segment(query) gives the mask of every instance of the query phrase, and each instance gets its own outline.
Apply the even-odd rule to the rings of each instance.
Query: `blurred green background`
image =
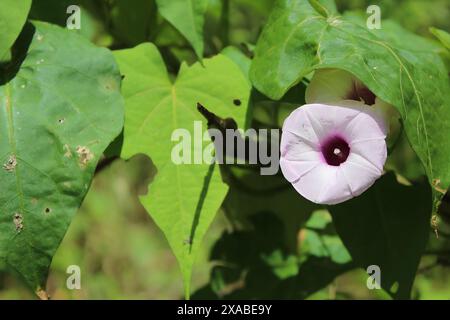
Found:
[[[333,229],[330,216],[326,211],[301,199],[280,176],[258,177],[253,171],[233,168],[232,173],[232,189],[204,240],[203,250],[198,258],[193,275],[193,298],[287,298],[310,299],[384,299],[388,297],[380,290],[368,290],[366,286],[367,275],[364,270],[355,269],[348,254]],[[139,194],[145,194],[155,171],[149,158],[137,156],[128,161],[117,159],[99,170],[53,261],[48,282],[48,291],[52,299],[181,299],[183,293],[181,272],[165,238],[139,203]],[[182,61],[195,62],[195,55],[183,37],[158,15],[152,0],[85,0],[77,1],[55,0],[35,0],[29,17],[64,25],[67,15],[65,10],[69,4],[78,3],[82,8],[82,34],[98,45],[114,49],[131,47],[145,41],[155,42],[162,53],[170,72],[176,73]],[[274,1],[270,0],[210,0],[205,25],[205,56],[221,52],[223,48],[233,45],[249,57]],[[450,31],[449,0],[391,0],[377,1],[355,0],[337,0],[340,12],[351,10],[363,15],[368,5],[377,4],[381,6],[382,18],[394,19],[407,29],[426,37],[433,38],[427,29],[431,26]],[[450,299],[450,230],[448,226],[450,206],[445,202],[441,208],[440,235],[438,240],[430,228],[430,243],[419,268],[413,290],[413,299]],[[255,99],[253,126],[278,127],[290,110],[301,103],[302,86],[279,103],[260,96]],[[414,181],[422,179],[422,169],[406,141],[403,139],[387,165],[399,174],[399,179]],[[0,267],[0,299],[35,299],[33,293],[18,279]],[[70,264],[81,267],[81,290],[67,290],[67,268]],[[283,205],[273,206],[275,200]]]

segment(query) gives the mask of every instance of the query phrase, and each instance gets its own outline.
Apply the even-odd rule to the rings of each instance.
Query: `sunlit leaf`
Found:
[[[222,118],[232,117],[240,127],[244,129],[250,89],[250,85],[239,68],[227,57],[220,55],[204,60],[204,67],[198,63],[189,67],[183,64],[175,82],[171,83],[163,61],[156,47],[151,44],[144,44],[131,49],[117,51],[116,55],[124,78],[123,92],[126,100],[126,116],[122,157],[128,158],[138,153],[143,153],[151,157],[158,171],[147,195],[142,197],[141,201],[158,226],[162,229],[180,265],[184,278],[186,294],[188,298],[192,265],[204,235],[220,206],[228,190],[227,184],[223,183],[217,164],[198,163],[176,165],[171,158],[172,148],[178,143],[171,140],[172,133],[177,129],[186,129],[192,136],[190,148],[192,159],[202,156],[202,148],[211,143],[208,137],[203,144],[194,142],[194,121],[201,121],[203,130],[200,134],[200,139],[207,128],[205,120],[195,108],[198,101]],[[238,107],[232,102],[238,98],[242,103]]]
[[[20,1],[10,0],[0,0],[0,28],[1,32],[0,37],[0,61],[5,57],[6,53],[10,48],[14,42],[17,38],[22,28],[25,23],[31,4],[31,0],[24,0]]]

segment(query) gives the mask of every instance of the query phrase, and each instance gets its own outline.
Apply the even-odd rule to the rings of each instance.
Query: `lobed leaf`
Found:
[[[245,126],[250,90],[250,85],[241,71],[230,59],[222,55],[204,60],[204,67],[198,63],[189,67],[183,64],[175,81],[171,82],[163,61],[156,47],[152,44],[146,43],[131,49],[115,51],[122,72],[125,77],[123,91],[126,101],[126,116],[122,157],[127,158],[139,153],[150,156],[157,168],[158,172],[147,193],[140,201],[164,233],[180,265],[186,289],[186,297],[189,297],[191,272],[195,257],[204,235],[220,206],[228,190],[227,186],[222,180],[217,164],[175,164],[171,158],[172,149],[176,143],[171,138],[175,129],[186,129],[192,138],[190,148],[192,159],[202,156],[202,148],[211,143],[209,138],[200,143],[195,143],[194,139],[199,136],[194,131],[194,121],[201,121],[203,130],[200,134],[200,139],[207,128],[205,120],[196,109],[196,103],[200,102],[220,117],[234,119],[240,128]],[[238,107],[232,102],[238,98],[242,103]]]

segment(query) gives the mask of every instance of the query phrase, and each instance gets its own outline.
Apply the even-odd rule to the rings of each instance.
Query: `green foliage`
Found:
[[[189,286],[193,262],[207,228],[211,223],[229,188],[223,182],[216,164],[175,164],[171,159],[171,151],[174,145],[172,134],[175,130],[186,130],[195,138],[194,121],[199,121],[203,126],[201,134],[207,129],[206,122],[196,108],[197,101],[213,109],[217,115],[224,118],[232,117],[242,129],[245,125],[250,90],[250,86],[240,69],[227,57],[220,55],[204,60],[204,67],[198,63],[192,66],[183,65],[174,83],[170,81],[163,61],[156,47],[150,44],[144,44],[134,48],[114,52],[125,77],[123,91],[126,102],[126,117],[122,157],[128,158],[140,152],[151,157],[158,170],[156,177],[149,189],[149,193],[141,198],[142,203],[165,234],[180,264],[184,278],[187,296],[189,296]],[[189,160],[202,159],[204,147],[212,143],[207,137],[203,145],[189,144]],[[239,99],[242,105],[238,106],[233,104],[233,99]]]
[[[41,0],[33,2],[30,13],[30,18],[49,22],[65,27],[69,14],[66,13],[68,6],[75,5],[80,8],[80,19],[81,29],[72,31],[77,32],[94,42],[103,46],[112,46],[116,47],[133,46],[151,39],[154,35],[156,23],[158,22],[156,5],[154,0],[134,0],[132,5],[126,0]]]
[[[450,34],[443,30],[431,27],[429,30],[440,42],[444,48],[439,52],[446,65],[448,71],[450,72]]]
[[[449,51],[450,49],[450,34],[447,32],[446,31],[431,27],[430,30],[430,31]]]
[[[328,258],[336,264],[343,264],[351,262],[351,258],[348,252],[343,245],[339,237],[336,236],[332,223],[331,216],[327,210],[317,210],[312,215],[305,225],[305,227],[301,234],[302,239],[301,248],[301,256],[302,260],[306,260],[312,256],[324,258]]]
[[[130,46],[133,46],[146,41],[149,40],[154,30],[156,23],[156,14],[157,10],[155,5],[154,0],[134,0],[132,7],[129,0],[116,0],[112,6],[108,8],[111,16],[109,23],[111,27],[111,32],[123,43]]]
[[[160,0],[156,0],[160,14],[174,26],[191,44],[195,51],[195,52],[199,59],[202,59],[204,47],[203,37],[204,15],[206,11],[208,3],[208,0],[174,0],[170,1]]]
[[[89,186],[97,163],[103,151],[120,132],[123,125],[123,102],[120,92],[120,75],[112,55],[108,50],[96,48],[83,38],[69,31],[44,23],[36,23],[27,26],[27,31],[19,40],[19,44],[29,48],[20,55],[26,55],[16,70],[10,68],[3,74],[7,77],[0,87],[1,156],[2,168],[0,172],[1,193],[0,200],[2,208],[0,215],[0,258],[11,268],[19,273],[34,291],[44,290],[50,262]]]
[[[431,208],[431,193],[430,188],[425,182],[414,186],[404,186],[397,183],[394,173],[388,173],[377,181],[373,187],[362,195],[346,202],[329,208],[332,215],[334,224],[339,235],[351,254],[356,264],[365,269],[371,265],[379,265],[381,272],[381,286],[395,298],[404,299],[409,299],[417,267],[427,242],[429,234],[429,224]]]
[[[439,56],[431,51],[428,44],[398,27],[391,28],[378,34],[356,24],[348,22],[335,14],[325,17],[318,13],[305,1],[279,1],[277,6],[273,11],[258,41],[251,69],[251,78],[255,87],[273,99],[280,99],[289,89],[314,70],[320,68],[338,68],[352,73],[379,97],[395,106],[402,116],[404,127],[410,143],[422,162],[430,183],[433,187],[436,200],[440,200],[450,185],[450,172],[447,167],[450,162],[450,142],[447,138],[450,134],[450,120],[449,116],[450,86],[446,70]],[[406,39],[414,40],[414,48],[406,44]]]
[[[225,231],[213,247],[210,258],[214,265],[210,275],[210,283],[197,291],[193,296],[194,299],[216,298],[229,299],[281,299],[304,299],[313,293],[327,286],[332,279],[354,267],[347,251],[337,236],[331,222],[331,217],[328,212],[298,196],[288,183],[280,176],[262,176],[248,169],[232,169],[227,175],[231,187],[223,206],[226,215],[232,222],[232,231]]]
[[[235,64],[239,66],[241,70],[247,78],[249,77],[249,73],[251,62],[251,60],[241,51],[237,48],[232,46],[227,46],[229,47],[224,48],[221,53],[231,59]]]
[[[243,230],[236,230],[232,232],[225,232],[212,249],[211,258],[215,266],[211,272],[210,284],[197,291],[192,298],[197,299],[219,298],[224,299],[304,299],[313,293],[325,287],[337,276],[354,268],[349,256],[342,244],[334,233],[328,212],[316,212],[311,219],[322,219],[323,225],[316,229],[307,227],[300,232],[299,254],[290,250],[285,233],[290,222],[278,218],[276,213],[254,210],[255,213],[248,216],[248,226]]]
[[[13,44],[20,32],[22,28],[25,23],[31,4],[31,0],[26,0],[17,2],[13,0],[0,0],[0,29],[2,33],[0,37],[0,62],[4,59],[7,52]]]
[[[184,280],[185,297],[223,299],[326,299],[373,298],[422,299],[447,297],[450,238],[450,197],[445,194],[450,184],[450,86],[447,73],[450,69],[448,0],[387,0],[379,3],[383,18],[380,30],[369,30],[366,25],[368,0],[298,0],[38,0],[0,1],[0,297],[16,297],[23,292],[4,271],[10,271],[42,298],[49,293],[55,298],[180,298]],[[202,161],[215,150],[205,129],[228,124],[244,129],[279,129],[288,115],[305,102],[305,91],[315,71],[321,68],[338,68],[352,73],[378,96],[396,107],[401,114],[403,127],[386,162],[384,175],[365,193],[345,203],[327,207],[309,202],[300,196],[281,174],[261,176],[259,164],[212,164]],[[65,288],[67,265],[78,264],[83,270],[82,290],[76,292]],[[65,30],[54,25],[66,27],[68,5],[80,6],[81,30]],[[382,290],[368,290],[366,267],[380,265]],[[215,115],[215,122],[197,110],[198,102]],[[431,219],[439,238],[430,227],[430,213],[439,207],[439,219]],[[78,207],[82,206],[61,246],[55,254]],[[174,155],[194,163],[174,163]],[[55,255],[48,283],[49,265]]]
[[[31,7],[29,15],[29,19],[44,21],[64,27],[66,27],[67,20],[70,14],[66,13],[69,6],[74,5],[80,7],[80,21],[81,29],[74,29],[70,31],[79,33],[88,39],[106,43],[108,43],[104,34],[96,34],[102,29],[97,20],[98,16],[92,13],[95,9],[99,7],[100,2],[90,0],[40,0],[38,1],[33,1]],[[107,1],[100,1],[106,5]]]

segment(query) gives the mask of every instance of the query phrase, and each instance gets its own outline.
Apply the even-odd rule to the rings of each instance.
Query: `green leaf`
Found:
[[[450,34],[443,30],[431,27],[429,30],[439,41],[442,44],[441,49],[439,53],[445,64],[448,71],[450,75]]]
[[[126,44],[132,46],[149,40],[151,34],[155,32],[156,28],[156,8],[154,0],[135,0],[131,2],[126,0],[115,0],[111,10],[111,27],[114,35]]]
[[[235,274],[238,267],[240,274],[246,274],[239,282],[238,289],[224,298],[239,299],[303,299],[329,284],[336,276],[353,268],[349,254],[332,227],[330,214],[325,210],[318,210],[322,207],[303,199],[281,175],[263,176],[252,170],[231,170],[233,177],[229,178],[231,187],[223,206],[227,216],[236,228],[234,233],[225,232],[212,251],[211,258],[216,264],[227,266],[224,272]],[[214,283],[214,274],[211,274],[211,284]],[[202,297],[199,291],[195,297]],[[230,283],[226,283],[231,287],[236,287]],[[238,282],[233,278],[232,283]]]
[[[29,14],[29,19],[43,21],[61,26],[66,28],[68,19],[74,12],[67,13],[68,8],[73,5],[80,7],[80,29],[74,29],[70,31],[80,34],[95,43],[101,43],[106,46],[111,44],[111,38],[109,34],[106,34],[105,28],[102,24],[106,24],[101,21],[102,14],[98,14],[99,7],[102,11],[106,11],[106,1],[103,2],[104,9],[100,7],[101,1],[83,0],[39,0],[34,2],[33,0]],[[134,24],[134,20],[130,23],[130,24]]]
[[[13,44],[17,38],[22,28],[25,23],[31,4],[31,0],[24,0],[20,1],[10,0],[0,0],[0,28],[1,32],[0,39],[0,61],[6,56],[7,52]]]
[[[156,1],[160,14],[176,28],[190,43],[199,59],[202,59],[203,55],[204,45],[203,37],[204,17],[208,4],[208,0],[173,0],[169,1],[165,0],[156,0]]]
[[[336,68],[345,70],[355,75],[372,91],[383,100],[395,106],[401,114],[409,141],[425,168],[430,183],[434,188],[435,199],[439,200],[450,186],[450,171],[447,166],[450,161],[450,85],[445,67],[437,53],[431,47],[427,41],[415,41],[415,49],[405,41],[402,43],[401,39],[416,39],[417,37],[400,28],[388,28],[396,34],[387,35],[389,31],[377,32],[347,21],[335,14],[326,18],[316,13],[306,0],[287,1],[281,0],[273,11],[265,28],[258,42],[251,68],[251,79],[256,88],[273,99],[279,99],[306,75],[319,68]]]
[[[248,57],[241,51],[237,48],[232,46],[227,46],[229,47],[224,48],[221,53],[229,58],[237,65],[238,65],[246,77],[247,78],[249,78],[249,72],[251,63],[251,59]]]
[[[24,278],[28,285],[43,297],[48,270],[53,256],[88,189],[98,160],[106,147],[120,132],[123,125],[123,102],[120,92],[120,75],[112,54],[106,49],[97,48],[76,33],[45,23],[35,22],[34,26],[28,25],[17,42],[26,44],[31,41],[28,51],[16,74],[3,74],[9,78],[1,81],[0,92],[0,154],[2,166],[0,170],[0,259]]]
[[[392,20],[382,20],[382,29],[375,29],[370,31],[376,36],[392,46],[400,50],[403,49],[414,52],[430,52],[439,53],[441,48],[437,42],[431,39],[422,37],[410,32],[405,29],[399,24]],[[365,21],[363,27],[366,28]]]
[[[328,17],[330,14],[327,9],[326,6],[322,5],[318,0],[308,0],[309,4],[313,7],[315,11],[324,17]]]
[[[304,260],[311,256],[323,258],[328,258],[333,262],[337,264],[343,264],[351,262],[351,258],[348,252],[342,243],[341,239],[337,236],[335,231],[332,227],[332,218],[327,210],[318,210],[313,213],[300,234],[301,242],[300,247],[301,259]]]
[[[394,45],[401,48],[413,51],[429,51],[440,52],[440,45],[434,40],[422,37],[407,31],[395,21],[387,19],[388,20],[382,20],[381,28],[371,30],[371,32],[381,39]],[[346,21],[354,23],[364,28],[367,28],[367,13],[347,11],[342,15]]]
[[[298,233],[302,225],[307,221],[311,213],[321,207],[300,196],[284,178],[281,174],[272,176],[266,175],[261,175],[259,171],[248,170],[239,168],[232,168],[227,175],[231,188],[223,205],[228,217],[232,218],[236,222],[243,225],[248,225],[248,218],[258,212],[269,211],[284,224],[285,231],[283,235],[288,246],[291,252],[295,252],[298,242]]]
[[[193,297],[197,299],[208,299],[220,297],[226,299],[304,299],[328,285],[337,276],[355,267],[348,259],[348,254],[342,244],[334,234],[335,242],[319,243],[313,248],[303,243],[293,251],[289,247],[285,236],[286,227],[291,228],[290,224],[279,212],[263,211],[258,212],[258,201],[247,201],[256,206],[253,214],[247,216],[248,226],[240,225],[231,232],[226,230],[213,247],[211,254],[211,262],[220,267],[212,269],[210,284],[202,288]],[[291,211],[302,215],[302,209],[291,205]],[[302,242],[306,240],[304,233],[299,233],[296,238]],[[322,229],[310,234],[326,234],[329,230]],[[342,254],[337,254],[338,251],[345,252],[346,259]],[[327,225],[331,219],[328,213]],[[300,250],[301,258],[296,254]],[[233,218],[232,222],[237,223]]]
[[[412,186],[405,186],[398,183],[394,174],[390,172],[378,180],[373,187],[360,196],[338,205],[329,207],[337,231],[356,264],[365,269],[371,265],[379,265],[381,272],[381,286],[395,298],[400,299],[408,299],[420,259],[428,240],[430,230],[429,225],[431,206],[431,191],[429,186],[425,183]]]
[[[443,30],[437,28],[431,27],[429,30],[449,51],[450,49],[450,34],[447,32]]]
[[[156,177],[149,189],[149,193],[141,198],[141,202],[164,233],[180,265],[185,283],[186,296],[188,298],[192,266],[203,237],[226,195],[228,188],[223,182],[217,164],[175,164],[171,159],[172,149],[177,143],[170,140],[175,129],[186,129],[194,139],[194,121],[202,121],[202,133],[207,127],[204,119],[196,109],[196,103],[200,102],[211,111],[223,118],[232,117],[240,127],[244,128],[250,91],[250,85],[241,71],[230,59],[222,55],[204,60],[204,67],[198,63],[189,67],[183,63],[175,83],[171,83],[163,61],[156,47],[147,43],[131,49],[116,51],[118,62],[125,77],[123,91],[126,101],[126,116],[122,156],[126,159],[140,152],[151,157],[158,170]],[[212,142],[204,140],[203,145],[190,146],[191,154],[194,158],[202,155],[202,148]],[[236,107],[233,103],[233,99],[240,99],[241,105]]]

